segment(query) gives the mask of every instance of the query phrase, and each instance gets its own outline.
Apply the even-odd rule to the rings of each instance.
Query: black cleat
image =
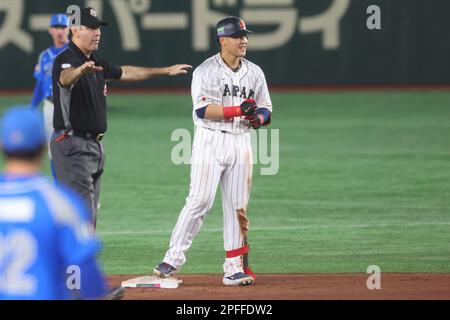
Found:
[[[177,271],[177,269],[168,264],[164,262],[160,262],[154,269],[154,275],[155,275],[159,277],[166,278],[174,275]]]
[[[224,277],[223,280],[223,284],[227,286],[244,286],[252,284],[254,281],[253,277],[242,272],[240,272],[228,277]]]

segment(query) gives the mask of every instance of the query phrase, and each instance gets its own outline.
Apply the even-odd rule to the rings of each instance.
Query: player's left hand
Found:
[[[264,116],[258,111],[260,110],[256,110],[254,113],[243,118],[249,122],[248,127],[248,128],[259,129],[264,122]]]
[[[182,74],[187,74],[188,70],[192,69],[192,67],[191,65],[183,64],[177,64],[167,68],[168,74],[170,76],[174,76]]]

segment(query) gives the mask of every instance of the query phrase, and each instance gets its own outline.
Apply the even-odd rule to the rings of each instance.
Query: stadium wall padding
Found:
[[[120,65],[127,64],[149,66],[162,66],[178,63],[188,63],[195,66],[218,51],[218,44],[215,38],[214,26],[219,18],[229,15],[240,15],[246,20],[247,27],[255,32],[249,39],[247,58],[263,67],[270,86],[384,84],[450,84],[450,1],[446,0],[322,0],[141,0],[87,0],[83,1],[21,0],[0,0],[0,7],[0,85],[0,89],[31,88],[34,83],[32,73],[40,52],[52,44],[47,31],[48,16],[53,13],[65,12],[69,5],[93,6],[110,25],[103,28],[100,54],[112,62]],[[190,75],[176,78],[160,78],[127,86],[141,87],[150,86],[190,86]],[[366,22],[374,12],[367,13],[367,7],[377,5],[380,9],[381,30],[369,30]]]

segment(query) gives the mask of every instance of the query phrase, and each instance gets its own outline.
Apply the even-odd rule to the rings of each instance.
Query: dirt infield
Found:
[[[222,275],[181,275],[177,277],[184,281],[178,289],[162,289],[146,288],[126,289],[125,299],[164,300],[249,300],[298,300],[311,299],[315,300],[332,299],[340,300],[403,299],[450,299],[450,274],[405,274],[383,273],[381,277],[381,289],[368,290],[366,283],[369,274],[259,274],[255,284],[247,287],[226,287],[222,285]],[[122,281],[139,276],[124,276],[119,275],[107,277],[111,285],[120,285]]]

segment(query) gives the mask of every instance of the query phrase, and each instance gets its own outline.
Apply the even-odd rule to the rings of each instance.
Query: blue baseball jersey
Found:
[[[89,214],[80,198],[70,191],[58,186],[43,176],[16,177],[0,175],[0,299],[69,299],[72,295],[69,289],[76,289],[67,285],[69,277],[75,274],[76,267],[80,266],[81,285],[85,287],[78,288],[89,298],[99,297],[106,294],[106,284],[103,276],[96,266],[95,258],[101,247],[100,242],[96,239],[90,223]],[[85,268],[81,266],[90,266]]]
[[[63,51],[67,48],[67,44],[60,48],[50,47],[42,52],[39,56],[38,62],[35,68],[34,73],[34,78],[36,79],[36,83],[32,98],[31,107],[36,108],[44,98],[52,97],[53,93],[52,86],[52,70],[54,61],[57,56]]]

